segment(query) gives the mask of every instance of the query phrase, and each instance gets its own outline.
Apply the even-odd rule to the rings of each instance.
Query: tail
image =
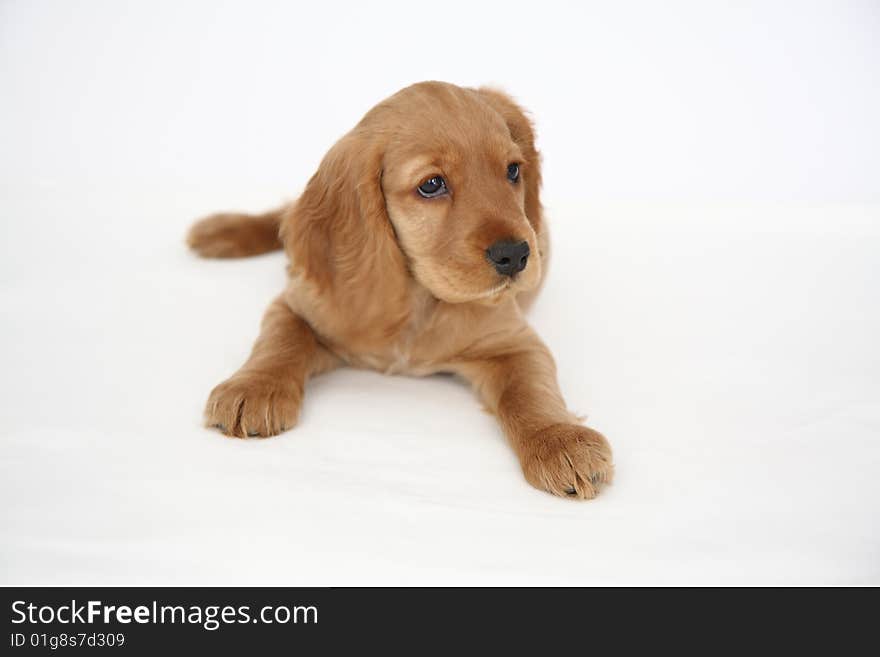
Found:
[[[236,213],[220,213],[209,216],[195,223],[191,228],[186,239],[188,245],[202,257],[211,258],[237,258],[257,255],[281,249],[282,245],[279,234],[282,217],[288,206],[283,207],[263,214],[255,215]]]

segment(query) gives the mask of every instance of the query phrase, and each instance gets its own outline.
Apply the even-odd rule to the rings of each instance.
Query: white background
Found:
[[[880,308],[880,6],[873,2],[648,3],[458,2],[429,3],[13,2],[0,2],[0,533],[0,584],[631,584],[880,583]],[[563,501],[528,488],[496,425],[462,384],[447,378],[415,380],[351,371],[333,372],[310,385],[299,428],[271,440],[232,441],[199,426],[207,391],[244,361],[263,309],[284,284],[283,255],[231,262],[203,262],[187,254],[181,239],[193,218],[220,209],[264,209],[296,195],[327,148],[378,100],[423,78],[502,86],[533,112],[545,161],[545,196],[556,249],[550,280],[531,318],[556,355],[564,395],[613,443],[617,481],[592,503]]]

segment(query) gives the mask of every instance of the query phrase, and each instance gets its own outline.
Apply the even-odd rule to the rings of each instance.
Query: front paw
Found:
[[[521,458],[523,471],[527,480],[535,487],[560,496],[590,499],[597,495],[602,484],[610,482],[613,472],[611,449],[603,435],[587,427],[573,424],[556,424],[539,431],[524,442]]]
[[[240,373],[218,385],[211,392],[205,411],[205,425],[218,428],[225,434],[242,438],[257,436],[267,437],[275,435],[295,425],[298,416],[302,395],[296,387],[289,384],[285,385],[269,376],[245,373]]]

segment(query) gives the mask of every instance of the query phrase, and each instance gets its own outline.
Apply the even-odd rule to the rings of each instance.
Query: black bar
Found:
[[[540,655],[572,650],[589,653],[604,649],[704,647],[703,655],[733,649],[773,648],[789,655],[794,644],[831,648],[837,654],[846,647],[873,646],[877,642],[861,643],[860,636],[874,630],[877,602],[876,589],[450,589],[166,588],[13,588],[2,588],[5,625],[3,654],[44,654],[101,653],[149,654],[215,650],[251,653],[256,649],[275,648],[290,654],[337,654],[354,650],[373,654],[394,648],[413,655],[439,650],[468,654],[479,648],[495,655],[503,646]]]

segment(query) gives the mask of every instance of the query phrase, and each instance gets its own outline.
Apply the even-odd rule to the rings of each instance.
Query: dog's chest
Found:
[[[444,312],[436,300],[425,294],[414,294],[406,322],[385,334],[385,338],[369,344],[360,345],[360,349],[351,349],[355,345],[343,343],[339,349],[345,359],[355,365],[372,369],[388,374],[426,375],[436,371],[438,362],[447,358],[447,350],[432,336],[438,320],[442,321]]]
[[[510,298],[504,303],[492,306],[468,304],[446,304],[435,300],[415,309],[408,324],[388,342],[378,349],[352,353],[346,358],[350,363],[389,374],[402,374],[422,376],[440,372],[455,371],[461,362],[484,357],[509,334],[522,326],[520,313],[514,299]]]
[[[406,345],[396,345],[392,350],[385,352],[377,352],[354,354],[347,354],[346,360],[358,366],[379,371],[386,374],[412,374],[416,368],[411,352]]]
[[[518,311],[514,299],[498,304],[450,304],[438,300],[421,287],[414,285],[410,288],[405,309],[398,304],[385,305],[375,298],[371,304],[355,308],[353,303],[325,303],[316,295],[308,294],[308,287],[291,284],[284,296],[292,309],[309,323],[323,344],[350,365],[389,374],[402,374],[421,376],[454,369],[455,362],[471,357],[480,350],[479,345],[518,322]]]

